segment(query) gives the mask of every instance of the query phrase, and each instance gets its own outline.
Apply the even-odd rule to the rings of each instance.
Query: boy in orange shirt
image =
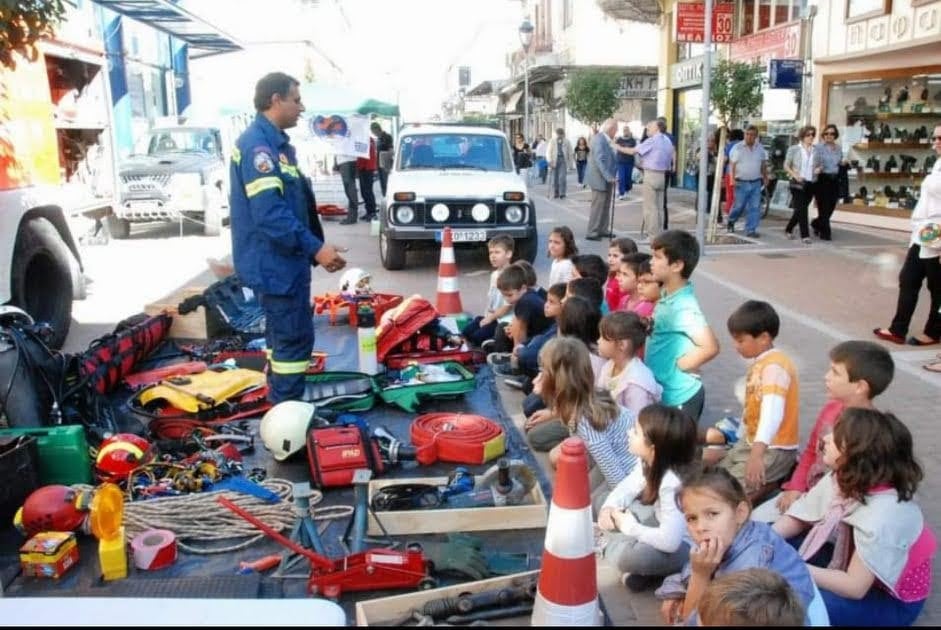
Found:
[[[781,481],[790,473],[795,463],[799,444],[799,392],[797,372],[791,360],[781,351],[775,348],[773,343],[779,331],[780,320],[772,306],[766,302],[750,300],[743,304],[729,317],[728,328],[739,354],[744,358],[754,360],[746,375],[746,391],[739,438],[719,465],[725,468],[743,484],[751,500],[760,496],[766,484]]]

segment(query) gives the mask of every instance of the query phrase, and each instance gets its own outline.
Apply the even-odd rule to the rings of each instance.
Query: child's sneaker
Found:
[[[741,423],[740,419],[732,416],[725,416],[714,425],[716,429],[722,433],[726,440],[726,444],[731,445],[738,441],[739,437],[739,432],[741,427]]]
[[[490,353],[495,346],[497,342],[493,339],[488,339],[481,343],[480,348],[485,354]]]
[[[507,365],[511,364],[512,353],[507,353],[492,352],[487,355],[487,361],[488,365],[495,370],[498,366]]]

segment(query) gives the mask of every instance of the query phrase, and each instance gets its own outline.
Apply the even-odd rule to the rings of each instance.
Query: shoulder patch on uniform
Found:
[[[257,150],[257,148],[253,158],[253,164],[255,168],[259,173],[266,174],[272,172],[274,168],[274,163],[270,154],[265,150]]]

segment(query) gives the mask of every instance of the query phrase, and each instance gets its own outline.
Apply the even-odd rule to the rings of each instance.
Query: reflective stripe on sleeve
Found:
[[[239,164],[241,160],[241,154],[240,150],[236,147],[234,147],[232,151],[232,160],[235,164]]]
[[[296,166],[292,166],[288,164],[281,163],[280,166],[282,173],[286,174],[296,179],[299,177],[299,172]]]
[[[277,361],[272,359],[270,363],[273,373],[280,374],[296,374],[306,372],[309,362],[308,360],[294,361]]]
[[[283,192],[283,184],[280,178],[276,176],[268,176],[259,178],[245,185],[245,190],[248,197],[250,198],[266,190],[276,188],[282,192]]]

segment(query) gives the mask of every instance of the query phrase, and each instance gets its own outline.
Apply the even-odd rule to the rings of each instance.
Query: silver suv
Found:
[[[535,209],[524,181],[515,171],[507,138],[501,131],[485,127],[438,124],[412,124],[402,128],[397,142],[393,167],[389,177],[385,205],[381,213],[379,246],[381,261],[385,269],[396,270],[405,267],[407,249],[440,241],[443,227],[450,225],[455,246],[485,246],[488,239],[497,234],[508,234],[514,238],[516,257],[532,261],[536,256],[537,240]]]

